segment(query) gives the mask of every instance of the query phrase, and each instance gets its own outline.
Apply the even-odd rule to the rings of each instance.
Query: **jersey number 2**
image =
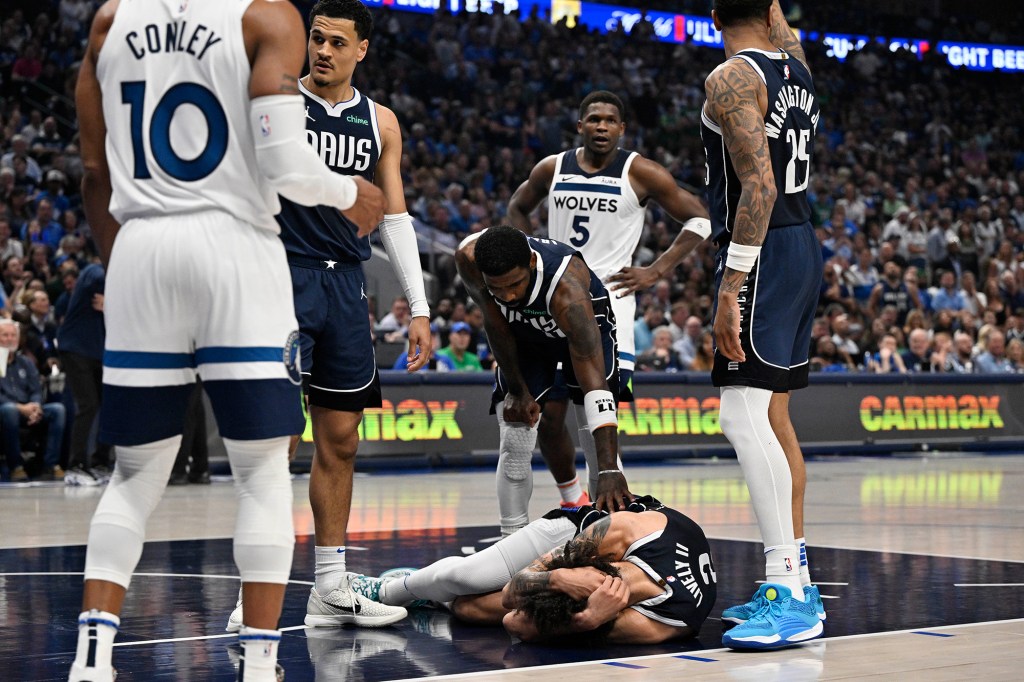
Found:
[[[576,215],[573,219],[572,229],[575,233],[569,240],[571,244],[577,247],[582,247],[588,242],[590,234],[586,226],[589,221],[590,216],[586,215]]]
[[[809,142],[811,133],[809,129],[798,130],[791,128],[786,131],[786,140],[791,144],[792,155],[787,165],[785,190],[786,194],[792,194],[803,191],[807,188],[809,179],[810,159],[807,147]],[[802,174],[802,179],[798,185],[798,179]]]
[[[208,89],[200,84],[187,82],[175,85],[166,92],[154,108],[151,119],[148,123],[149,144],[154,160],[167,175],[184,182],[195,181],[207,176],[220,164],[226,152],[228,143],[228,127],[227,118],[216,96]],[[192,159],[184,159],[172,148],[170,128],[177,109],[185,104],[194,106],[202,113],[207,125],[207,139],[203,150]],[[146,84],[143,80],[121,83],[122,103],[130,105],[130,122],[134,164],[134,177],[139,180],[152,178],[145,154],[144,136],[144,101]]]

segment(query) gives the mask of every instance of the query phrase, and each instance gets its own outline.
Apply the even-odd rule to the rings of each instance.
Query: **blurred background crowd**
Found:
[[[934,50],[920,56],[871,44],[842,62],[830,57],[824,43],[806,43],[822,109],[810,195],[813,218],[826,264],[811,350],[813,370],[827,372],[1024,372],[1024,164],[1019,74],[955,70]],[[666,166],[683,187],[703,192],[704,156],[698,129],[704,78],[723,59],[721,49],[658,43],[647,21],[603,35],[584,25],[553,24],[544,16],[394,12],[373,9],[376,25],[369,54],[356,73],[355,87],[397,113],[405,143],[402,168],[408,204],[416,222],[424,268],[437,279],[432,307],[436,346],[445,350],[434,369],[478,370],[491,367],[480,311],[473,308],[455,274],[451,254],[462,236],[503,220],[511,194],[540,159],[575,145],[578,101],[593,89],[611,89],[627,101],[625,146]],[[0,326],[0,343],[39,374],[20,387],[18,370],[0,379],[0,405],[15,405],[21,418],[33,403],[72,405],[58,378],[65,372],[57,338],[82,271],[96,259],[79,192],[82,169],[76,137],[74,83],[96,1],[90,0],[4,0],[0,35],[0,314],[19,324]],[[710,368],[714,246],[706,243],[639,299],[635,325],[639,371],[706,371]],[[896,0],[869,14],[837,0],[782,3],[795,27],[852,33],[1024,44],[1020,11],[994,23],[1000,3]],[[669,246],[680,227],[652,206],[634,263],[648,264]],[[375,330],[381,345],[400,346],[410,315],[407,301],[375,301]],[[709,0],[651,1],[648,8],[710,15]],[[36,420],[64,430],[65,415],[45,417],[42,408]],[[536,233],[545,234],[544,207],[534,216]],[[42,474],[61,468],[50,455]],[[24,392],[37,380],[41,393]]]

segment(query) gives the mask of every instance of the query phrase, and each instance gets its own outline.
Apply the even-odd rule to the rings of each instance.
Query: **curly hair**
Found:
[[[531,250],[525,234],[519,230],[509,225],[499,225],[486,229],[477,240],[474,251],[475,262],[481,273],[492,277],[503,275],[518,267],[530,268]]]
[[[717,14],[719,20],[724,27],[752,20],[766,17],[773,0],[714,0],[714,10]]]
[[[540,636],[544,638],[549,638],[564,633],[571,623],[573,615],[584,610],[587,605],[587,599],[574,599],[567,594],[555,591],[530,594],[519,607],[533,622]],[[621,573],[608,559],[598,554],[598,541],[593,538],[581,539],[577,538],[566,543],[561,553],[556,553],[544,566],[548,572],[560,568],[571,568],[592,567],[617,578]],[[610,632],[614,621],[609,621],[593,631],[568,636],[584,644],[598,643]]]

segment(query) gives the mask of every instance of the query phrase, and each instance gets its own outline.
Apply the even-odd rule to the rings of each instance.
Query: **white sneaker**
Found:
[[[375,658],[388,652],[405,652],[407,640],[404,634],[393,629],[362,629],[346,630],[319,628],[307,628],[305,632],[309,657],[318,676],[330,675],[332,680],[341,671],[351,671],[353,666],[366,659],[374,658],[374,665],[386,664],[386,659]]]
[[[325,595],[320,595],[312,586],[307,604],[307,614],[304,620],[305,626],[316,627],[335,627],[346,624],[353,624],[365,627],[382,627],[406,618],[407,612],[405,608],[385,605],[374,601],[352,590],[351,583],[354,574],[346,574],[340,586]]]
[[[242,592],[242,588],[240,586],[236,606],[230,615],[225,628],[226,632],[238,632],[243,624]]]
[[[93,472],[81,465],[77,465],[65,471],[64,481],[65,485],[72,486],[83,486],[88,487],[99,486],[104,483],[96,477]]]

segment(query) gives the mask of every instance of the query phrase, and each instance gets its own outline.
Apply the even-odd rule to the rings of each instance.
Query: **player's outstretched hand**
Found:
[[[627,482],[622,472],[599,473],[597,489],[597,498],[594,505],[601,510],[611,512],[625,510],[629,501],[633,499],[633,495],[629,491]]]
[[[354,177],[357,187],[357,197],[353,206],[341,213],[358,227],[358,235],[362,237],[367,236],[375,230],[383,220],[386,204],[386,198],[381,189],[360,177]]]
[[[413,317],[408,328],[408,339],[409,343],[407,371],[411,373],[423,368],[431,357],[432,349],[432,339],[429,318],[424,316]]]
[[[660,276],[652,268],[648,267],[626,267],[609,277],[610,289],[618,299],[640,291],[644,291],[655,285]]]
[[[519,397],[508,394],[505,399],[503,409],[503,418],[506,423],[521,423],[532,427],[539,421],[541,410],[539,404],[529,395],[519,396]]]
[[[741,362],[746,360],[740,340],[740,311],[739,304],[735,295],[727,296],[720,295],[713,325],[713,330],[717,349],[723,355],[730,360]]]

